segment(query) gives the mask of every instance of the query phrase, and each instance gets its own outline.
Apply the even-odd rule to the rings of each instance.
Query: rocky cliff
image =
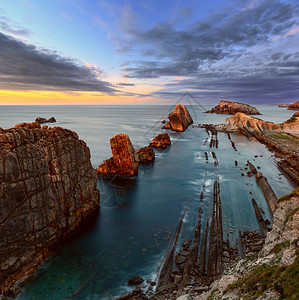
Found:
[[[182,132],[186,130],[187,129],[189,125],[193,124],[193,121],[190,115],[188,110],[184,105],[178,104],[175,108],[173,112],[169,114],[168,119],[169,117],[169,122],[167,122],[163,128],[164,129],[171,129],[175,131],[178,131]]]
[[[296,102],[292,104],[288,107],[288,110],[299,110],[299,101]]]
[[[23,123],[6,130],[0,129],[0,233],[1,237],[0,244],[0,294],[11,295],[11,287],[33,272],[54,250],[59,244],[73,233],[87,218],[95,213],[99,206],[100,195],[97,189],[97,175],[90,162],[90,152],[84,141],[80,140],[75,132],[57,127],[49,128],[45,126],[41,127],[39,123],[35,122],[30,124]]]
[[[226,114],[231,114],[233,115],[239,112],[244,113],[250,115],[260,115],[259,111],[254,107],[246,104],[240,103],[223,100],[219,102],[218,105],[213,108],[209,111],[206,111],[206,113]]]

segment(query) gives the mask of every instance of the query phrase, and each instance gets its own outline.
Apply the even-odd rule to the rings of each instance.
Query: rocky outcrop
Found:
[[[163,133],[165,134],[160,134],[153,139],[150,145],[151,147],[164,149],[171,145],[171,141],[168,133]]]
[[[138,150],[136,150],[136,159],[139,165],[140,164],[149,164],[153,162],[154,162],[155,158],[155,154],[153,148],[149,146],[147,147],[145,147]]]
[[[175,108],[173,112],[169,114],[168,119],[169,117],[169,122],[167,122],[163,128],[164,129],[171,129],[175,131],[183,132],[187,129],[189,125],[193,124],[193,121],[190,115],[188,110],[184,105],[178,104]]]
[[[97,170],[97,174],[104,176],[110,176],[117,175],[127,177],[134,177],[138,175],[138,164],[134,148],[132,144],[128,135],[122,133],[112,137],[110,140],[110,144],[112,152],[113,157],[107,160],[100,165]]]
[[[35,121],[36,122],[41,123],[39,124],[46,123],[52,123],[56,122],[56,119],[53,117],[52,117],[49,119],[48,119],[41,117],[37,117]]]
[[[224,100],[221,100],[218,104],[218,105],[213,108],[209,111],[206,111],[206,113],[225,114],[229,114],[233,115],[239,112],[244,113],[250,115],[260,115],[259,111],[254,107],[246,104],[235,102],[228,101]]]
[[[283,125],[275,124],[272,122],[268,122],[248,115],[244,113],[239,112],[234,115],[234,116],[227,118],[224,124],[216,125],[216,129],[220,131],[234,132],[257,133],[262,133],[272,131],[280,131],[283,129]]]
[[[29,124],[23,123],[6,130],[0,129],[0,247],[1,251],[0,260],[0,294],[11,295],[11,288],[16,282],[33,273],[40,264],[67,238],[82,225],[84,220],[96,213],[98,209],[100,197],[97,187],[97,175],[90,162],[90,151],[84,141],[80,140],[75,132],[58,127],[49,128],[45,126],[41,127],[39,123],[35,122]]]
[[[292,104],[288,107],[288,110],[299,110],[299,101],[296,102]]]

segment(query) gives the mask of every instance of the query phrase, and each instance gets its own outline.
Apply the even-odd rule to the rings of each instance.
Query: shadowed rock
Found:
[[[164,149],[171,145],[171,141],[168,133],[163,133],[165,134],[160,134],[153,139],[150,145],[151,147]]]
[[[98,209],[100,197],[97,187],[97,175],[90,162],[90,152],[84,141],[80,140],[75,132],[58,127],[49,128],[45,126],[41,127],[37,121],[33,123],[22,123],[13,128],[0,131],[0,246],[1,250],[0,261],[0,294],[11,295],[11,287],[17,282],[23,281],[24,277],[34,272],[39,265],[68,237],[78,228],[86,218],[95,214]]]
[[[149,164],[153,162],[154,162],[155,158],[155,154],[153,148],[149,146],[147,147],[145,147],[138,150],[136,150],[136,159],[139,164]]]
[[[39,124],[46,123],[52,123],[56,122],[56,119],[53,117],[52,117],[49,119],[44,118],[40,117],[37,117],[35,121],[36,122],[41,123]]]
[[[288,107],[288,110],[299,110],[299,101],[296,102],[292,104]]]

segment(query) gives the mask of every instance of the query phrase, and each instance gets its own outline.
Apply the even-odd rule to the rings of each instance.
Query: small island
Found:
[[[229,114],[233,115],[239,112],[244,113],[248,115],[261,115],[261,113],[254,107],[247,104],[245,104],[237,102],[233,102],[225,100],[221,100],[218,104],[218,105],[214,107],[210,110],[206,111],[206,113],[225,114]]]

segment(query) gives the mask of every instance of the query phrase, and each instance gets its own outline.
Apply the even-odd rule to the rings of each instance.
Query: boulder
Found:
[[[46,123],[52,123],[56,122],[56,119],[53,117],[52,117],[49,119],[44,118],[40,117],[37,117],[35,121],[36,122],[41,123],[39,124]]]
[[[172,130],[181,132],[185,131],[188,127],[189,125],[193,123],[193,121],[186,107],[180,104],[177,104],[173,112],[169,114],[168,119],[169,117],[169,125],[168,123],[163,127],[167,129],[170,126]]]
[[[128,285],[138,285],[140,284],[145,280],[143,279],[142,278],[138,276],[135,276],[131,278],[128,280]]]
[[[160,134],[153,139],[150,145],[151,147],[164,149],[171,145],[171,141],[168,133],[163,133],[165,134]]]
[[[149,147],[146,147],[136,150],[136,157],[138,164],[148,164],[152,163],[155,159],[155,155],[154,151],[152,147],[148,146]]]
[[[133,146],[128,135],[122,133],[111,137],[110,142],[113,157],[107,160],[100,165],[97,169],[97,174],[104,176],[113,176],[115,175],[127,177],[134,177],[138,175],[138,163],[136,157],[135,151]]]
[[[206,110],[206,113],[225,114],[229,114],[233,115],[239,112],[244,113],[250,115],[260,115],[259,111],[254,107],[249,105],[237,102],[233,102],[224,100],[222,100],[218,103],[219,104],[207,112]]]
[[[39,265],[58,247],[88,220],[95,215],[99,207],[100,195],[97,189],[97,175],[90,162],[90,151],[85,142],[79,139],[75,132],[58,127],[49,128],[41,127],[37,121],[33,123],[22,123],[11,129],[1,130],[0,139],[0,244],[1,253],[0,258],[0,294],[13,295],[16,286],[36,270]]]

